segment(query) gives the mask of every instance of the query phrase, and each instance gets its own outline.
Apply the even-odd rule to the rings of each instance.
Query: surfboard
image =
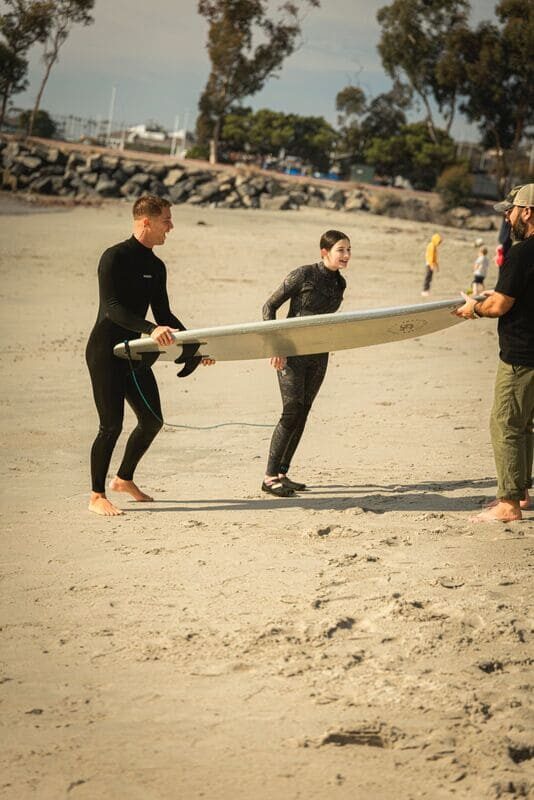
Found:
[[[192,357],[209,357],[219,361],[261,359],[276,356],[294,356],[371,346],[423,336],[454,326],[463,320],[452,313],[465,302],[462,298],[413,305],[360,311],[353,311],[229,325],[176,332],[173,345],[160,346],[148,336],[128,341],[128,346],[131,359],[140,360],[146,354],[154,354],[155,358],[183,363]],[[127,345],[120,343],[113,348],[116,356],[128,358]]]

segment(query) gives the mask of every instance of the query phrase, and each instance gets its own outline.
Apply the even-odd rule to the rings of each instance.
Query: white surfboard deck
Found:
[[[128,341],[132,359],[139,360],[143,353],[160,353],[159,359],[174,361],[182,356],[182,345],[190,343],[201,343],[196,354],[222,361],[261,359],[276,356],[292,356],[335,351],[400,341],[433,333],[450,327],[463,321],[452,313],[465,302],[462,298],[413,305],[361,311],[354,311],[230,325],[177,332],[174,336],[175,342],[168,346],[160,346],[148,336]],[[127,357],[125,346],[122,342],[114,347],[114,354],[123,358]]]

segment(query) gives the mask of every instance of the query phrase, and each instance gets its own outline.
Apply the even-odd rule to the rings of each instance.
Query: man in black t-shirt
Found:
[[[498,317],[500,355],[490,427],[498,480],[497,500],[472,520],[484,522],[507,522],[522,519],[522,510],[530,507],[529,490],[532,486],[534,430],[534,183],[520,187],[511,201],[507,199],[493,208],[503,212],[510,224],[513,244],[500,271],[495,290],[481,302],[466,297],[466,303],[456,311],[458,316],[471,319],[482,317]]]

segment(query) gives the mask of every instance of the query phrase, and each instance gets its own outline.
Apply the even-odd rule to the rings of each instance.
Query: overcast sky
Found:
[[[49,79],[41,106],[52,114],[107,118],[112,90],[116,86],[114,118],[118,128],[120,123],[134,124],[155,120],[171,130],[177,114],[181,128],[187,110],[191,129],[197,112],[197,103],[209,71],[209,62],[205,47],[207,27],[204,19],[197,14],[197,0],[96,0],[93,26],[73,28]],[[303,41],[299,50],[286,60],[277,78],[270,79],[262,91],[244,102],[254,108],[269,108],[285,112],[323,116],[332,123],[336,122],[335,95],[348,84],[358,84],[370,97],[389,89],[392,83],[383,71],[377,48],[380,33],[375,14],[388,0],[322,0],[320,8],[307,11],[303,26]],[[33,105],[42,70],[38,45],[31,52],[29,89],[12,100],[19,108]],[[472,0],[473,21],[493,18],[494,0]],[[452,132],[461,139],[469,134],[468,125],[460,118]]]

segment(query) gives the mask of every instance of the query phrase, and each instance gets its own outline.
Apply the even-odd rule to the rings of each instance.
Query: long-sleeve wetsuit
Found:
[[[277,372],[283,405],[282,415],[272,435],[266,474],[273,476],[287,473],[293,456],[302,436],[309,412],[325,376],[328,362],[328,353],[288,357],[285,369]],[[336,271],[330,270],[320,263],[297,268],[289,274],[279,288],[272,294],[263,307],[263,320],[275,319],[277,309],[289,299],[290,303],[288,317],[303,316],[336,312],[341,304],[347,281]]]
[[[146,320],[145,316],[150,305],[156,324],[185,330],[184,325],[171,313],[166,287],[166,271],[164,263],[133,236],[127,240],[107,249],[99,260],[98,275],[100,301],[97,319],[87,343],[86,356],[92,383],[94,397],[100,421],[99,431],[91,449],[92,490],[104,494],[106,476],[114,447],[122,429],[125,398],[136,415],[138,423],[128,440],[123,460],[117,474],[123,480],[132,480],[135,468],[161,427],[161,423],[147,407],[132,379],[129,363],[114,356],[113,346],[142,333],[151,333],[157,325]],[[152,370],[147,368],[136,371],[136,377],[142,392],[158,417],[162,417],[158,388]]]

